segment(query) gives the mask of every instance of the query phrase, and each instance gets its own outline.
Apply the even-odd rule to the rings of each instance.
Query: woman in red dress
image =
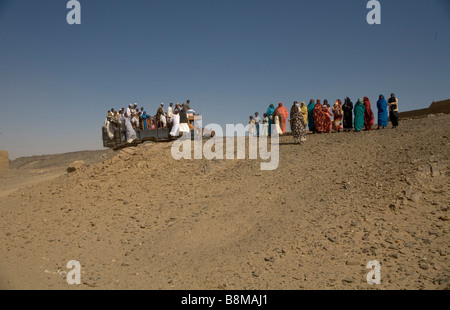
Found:
[[[314,122],[315,128],[318,133],[324,132],[325,130],[324,119],[324,115],[322,111],[323,109],[320,99],[318,99],[314,107],[313,112]]]
[[[374,123],[374,115],[372,110],[371,109],[371,104],[368,98],[369,97],[364,97],[364,100],[363,100],[365,108],[364,118],[364,122],[365,130],[369,130],[368,131],[372,130],[372,127]]]
[[[331,132],[332,128],[332,115],[330,112],[330,107],[327,100],[324,100],[324,102],[322,110],[322,114],[324,125],[324,132],[329,133]]]

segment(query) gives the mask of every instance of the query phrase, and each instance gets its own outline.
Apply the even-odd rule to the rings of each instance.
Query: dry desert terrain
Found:
[[[226,290],[359,290],[374,289],[441,290],[450,288],[449,244],[450,140],[450,115],[438,114],[414,120],[402,120],[399,128],[357,133],[338,133],[309,135],[303,145],[293,144],[290,136],[281,137],[279,168],[272,171],[260,171],[260,160],[174,160],[171,155],[171,143],[148,143],[116,152],[107,150],[89,153],[19,159],[11,163],[11,169],[0,174],[0,289],[71,289]],[[81,263],[81,285],[69,285],[66,280],[68,270],[66,263],[75,259]],[[366,265],[371,259],[381,262],[381,284],[368,285]],[[74,160],[84,160],[86,165],[69,174],[65,169]]]

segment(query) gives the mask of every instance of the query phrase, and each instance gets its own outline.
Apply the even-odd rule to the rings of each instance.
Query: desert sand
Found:
[[[281,137],[279,169],[272,171],[260,171],[260,160],[174,160],[171,155],[171,143],[148,143],[116,152],[103,150],[93,157],[86,154],[73,155],[63,163],[55,157],[53,162],[23,160],[12,163],[10,171],[0,173],[0,289],[75,290],[79,289],[218,290],[346,290],[449,289],[449,234],[450,150],[450,115],[438,114],[412,120],[402,120],[399,128],[357,133],[338,133],[309,135],[303,145],[293,144],[290,136]],[[69,285],[66,280],[68,270],[66,263],[75,259],[81,263],[81,285]],[[381,264],[381,284],[368,284],[366,263],[377,259]],[[67,165],[76,160],[84,160],[87,164],[71,173],[66,172]]]

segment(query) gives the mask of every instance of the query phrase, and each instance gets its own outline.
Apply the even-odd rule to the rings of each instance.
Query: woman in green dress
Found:
[[[363,99],[360,98],[356,104],[354,108],[354,124],[355,130],[356,132],[360,132],[364,127],[364,121],[365,107],[363,103]]]

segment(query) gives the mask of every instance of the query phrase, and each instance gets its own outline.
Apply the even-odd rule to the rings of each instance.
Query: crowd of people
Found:
[[[284,135],[287,130],[287,122],[289,117],[291,133],[296,143],[306,141],[306,134],[307,128],[313,133],[346,132],[351,131],[360,132],[363,130],[372,130],[374,125],[375,118],[371,107],[371,103],[368,97],[360,98],[354,105],[349,97],[346,97],[343,105],[341,100],[337,98],[332,108],[326,99],[322,104],[320,99],[314,101],[312,98],[307,106],[304,101],[299,104],[296,100],[292,106],[289,113],[283,103],[279,103],[277,108],[271,103],[262,120],[261,120],[257,111],[254,116],[250,116],[249,127],[249,135],[254,135],[271,136],[272,124],[279,135]],[[389,118],[394,129],[398,126],[398,100],[392,92],[390,99],[386,100],[382,94],[377,101],[378,117],[378,125],[377,129],[385,129],[388,125]]]
[[[289,112],[283,103],[279,103],[277,108],[271,103],[261,119],[258,112],[249,117],[249,135],[258,136],[272,136],[272,123],[279,136],[287,133],[287,124],[289,119],[291,133],[296,143],[306,141],[307,128],[312,133],[346,132],[351,131],[360,132],[364,130],[372,130],[375,120],[369,97],[359,98],[354,105],[350,98],[346,97],[343,104],[341,100],[337,98],[332,108],[326,99],[322,104],[320,99],[315,100],[311,99],[307,106],[304,102],[294,102]],[[138,107],[137,103],[116,111],[114,108],[108,111],[104,126],[109,137],[113,140],[115,129],[119,129],[121,140],[130,143],[137,138],[136,130],[142,130],[168,128],[172,137],[176,137],[184,133],[188,133],[193,129],[189,122],[189,117],[197,115],[190,105],[190,99],[183,104],[178,103],[174,106],[171,102],[165,112],[164,103],[160,104],[155,115],[149,115],[143,107]],[[389,118],[394,128],[398,126],[398,99],[393,92],[387,101],[382,94],[377,101],[378,117],[378,129],[387,128]]]
[[[184,133],[189,133],[191,129],[188,121],[190,116],[197,115],[190,105],[190,100],[188,100],[183,104],[178,103],[174,106],[171,102],[165,111],[164,108],[164,103],[161,103],[157,110],[155,115],[148,115],[143,106],[139,108],[137,103],[133,104],[129,104],[127,108],[122,108],[117,111],[113,108],[108,111],[104,124],[107,133],[110,138],[113,139],[115,129],[119,129],[121,140],[130,143],[137,138],[136,131],[141,130],[168,128],[172,137],[176,137]]]

